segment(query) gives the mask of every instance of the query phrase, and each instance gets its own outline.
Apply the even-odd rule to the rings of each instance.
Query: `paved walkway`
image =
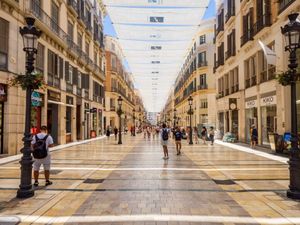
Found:
[[[142,136],[132,137],[127,135],[124,139],[123,145],[117,145],[114,138],[99,140],[67,148],[52,152],[53,166],[52,175],[53,185],[47,187],[41,186],[36,189],[35,196],[29,199],[21,200],[15,198],[16,192],[19,182],[19,165],[17,161],[0,165],[0,224],[77,224],[150,225],[239,224],[300,224],[300,202],[293,201],[285,197],[285,192],[288,186],[288,167],[286,163],[251,153],[219,145],[211,146],[202,144],[190,146],[184,140],[183,155],[176,157],[174,145],[170,143],[170,159],[166,161],[162,159],[162,150],[158,140],[144,140]],[[44,180],[39,180],[42,185]]]

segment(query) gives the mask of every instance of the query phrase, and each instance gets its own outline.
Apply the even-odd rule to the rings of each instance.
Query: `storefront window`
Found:
[[[224,132],[224,113],[223,112],[218,114],[219,120],[218,119],[219,122],[219,126],[220,134],[223,138]]]
[[[277,129],[277,121],[276,112],[277,108],[276,105],[271,105],[273,106],[269,106],[261,107],[262,123],[262,144],[265,145],[269,145],[269,139],[268,135],[271,133],[276,133]]]
[[[91,114],[94,116],[92,116],[93,124],[93,130],[96,131],[97,129],[97,113],[95,113]]]
[[[98,112],[98,125],[99,135],[102,135],[103,134],[102,129],[102,112]]]
[[[249,144],[251,139],[250,130],[252,125],[255,125],[256,129],[258,125],[257,124],[257,109],[256,107],[254,108],[250,108],[245,110],[246,118],[246,140]]]
[[[71,133],[71,123],[72,115],[72,111],[71,107],[66,107],[66,131],[67,135],[69,133]]]
[[[233,110],[231,113],[232,125],[231,123],[232,127],[231,130],[233,131],[230,131],[234,134],[237,139],[238,139],[238,125],[239,121],[238,116],[238,110]]]

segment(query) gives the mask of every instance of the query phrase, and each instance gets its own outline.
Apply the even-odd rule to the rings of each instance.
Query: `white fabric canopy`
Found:
[[[184,61],[184,57],[187,53],[188,49],[193,37],[197,31],[204,13],[208,5],[208,0],[111,0],[104,0],[108,14],[110,16],[119,39],[120,44],[129,66],[136,86],[140,91],[145,106],[149,112],[159,112],[166,102],[170,89],[176,78]]]

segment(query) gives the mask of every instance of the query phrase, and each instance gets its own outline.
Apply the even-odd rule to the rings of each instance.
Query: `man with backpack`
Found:
[[[34,174],[34,180],[35,178],[34,186],[38,187],[39,183],[38,181],[40,166],[43,164],[44,171],[46,183],[44,184],[47,186],[52,184],[53,183],[49,180],[50,176],[50,172],[51,158],[49,148],[53,146],[53,138],[47,133],[47,129],[46,125],[41,127],[41,132],[33,136],[32,143],[33,154],[34,160],[33,166]]]
[[[169,159],[168,152],[168,146],[167,148],[169,136],[169,131],[166,127],[166,124],[164,124],[162,125],[161,136],[161,144],[163,147],[164,152],[164,156],[163,159]]]
[[[174,134],[175,141],[177,153],[177,155],[181,155],[181,151],[182,145],[181,143],[182,137],[183,136],[182,132],[181,132],[179,127],[176,127]]]

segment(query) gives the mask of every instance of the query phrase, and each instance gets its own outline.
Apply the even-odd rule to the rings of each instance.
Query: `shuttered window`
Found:
[[[0,69],[7,69],[8,67],[8,47],[9,29],[9,22],[1,18],[0,19]]]
[[[39,73],[43,73],[44,71],[44,60],[45,56],[44,55],[45,47],[40,43],[38,43],[37,49],[36,64],[36,71],[41,72]]]

